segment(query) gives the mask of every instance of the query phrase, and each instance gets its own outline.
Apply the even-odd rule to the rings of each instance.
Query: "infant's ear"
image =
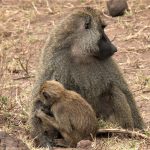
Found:
[[[42,92],[43,97],[47,100],[51,98],[51,97],[48,93],[44,91],[45,92]]]

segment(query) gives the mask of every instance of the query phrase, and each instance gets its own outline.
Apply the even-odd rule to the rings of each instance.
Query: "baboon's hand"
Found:
[[[45,113],[40,109],[37,109],[35,113],[37,117],[42,118],[44,115],[45,117]]]

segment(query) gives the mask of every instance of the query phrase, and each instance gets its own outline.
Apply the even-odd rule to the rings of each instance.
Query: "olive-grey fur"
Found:
[[[33,104],[32,108],[31,117],[32,133],[35,138],[35,135],[44,146],[47,141],[47,137],[43,135],[41,127],[40,120],[34,116],[35,110],[39,108],[39,102],[38,95],[40,86],[47,80],[56,80],[62,83],[66,89],[75,91],[85,98],[92,106],[96,112],[97,116],[107,121],[116,122],[124,128],[134,128],[143,129],[143,121],[139,113],[132,94],[129,89],[127,84],[118,67],[118,66],[111,57],[101,60],[95,58],[95,54],[98,50],[97,44],[102,32],[101,26],[103,23],[100,17],[100,13],[98,11],[91,8],[82,8],[76,10],[70,15],[63,20],[52,30],[44,48],[43,47],[40,63],[40,68],[37,73],[37,78],[32,95]],[[92,19],[92,26],[88,31],[84,31],[82,24],[84,21],[84,17],[89,15]],[[52,135],[49,139],[54,138]]]

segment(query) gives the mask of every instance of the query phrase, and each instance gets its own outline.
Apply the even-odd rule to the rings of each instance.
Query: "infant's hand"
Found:
[[[42,115],[46,115],[45,114],[41,109],[37,109],[35,113],[36,116],[40,118],[44,116]]]

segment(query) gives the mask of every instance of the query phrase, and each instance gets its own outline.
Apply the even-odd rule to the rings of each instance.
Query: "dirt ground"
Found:
[[[31,100],[29,98],[30,94],[35,78],[35,73],[38,66],[38,56],[40,55],[40,51],[44,44],[49,32],[63,16],[64,12],[69,12],[73,7],[91,6],[101,10],[104,12],[106,9],[106,0],[56,0],[55,1],[49,0],[0,0],[0,131],[4,131],[15,138],[20,139],[32,150],[37,150],[32,145],[32,141],[29,136],[28,127],[26,124],[29,113],[29,108],[31,104]],[[108,25],[106,31],[109,37],[118,48],[118,52],[113,57],[118,63],[135,97],[139,109],[147,127],[146,126],[147,135],[150,135],[150,0],[128,0],[130,11],[121,17],[112,18],[105,15],[105,19]],[[128,139],[115,137],[108,139],[98,139],[94,140],[90,149],[99,150],[150,150],[150,145],[144,140]],[[2,145],[2,138],[0,141],[0,150],[6,150]],[[16,147],[15,150],[22,150]],[[11,146],[9,150],[13,150]]]

